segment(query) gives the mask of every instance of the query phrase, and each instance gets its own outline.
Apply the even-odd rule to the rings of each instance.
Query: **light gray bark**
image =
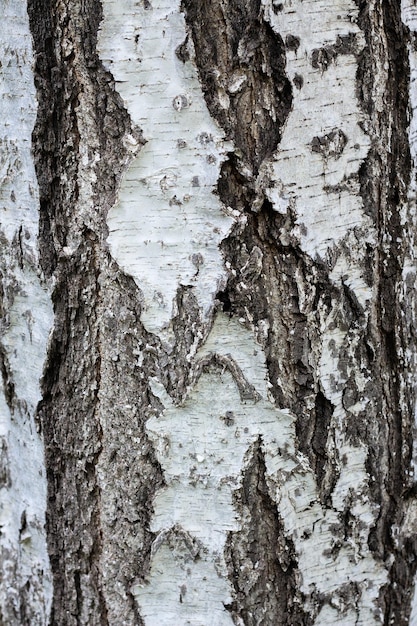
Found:
[[[1,269],[3,273],[1,356],[3,377],[2,502],[18,502],[8,520],[10,530],[1,540],[3,579],[13,592],[0,598],[2,624],[99,625],[366,625],[414,623],[417,608],[412,610],[416,566],[415,411],[416,354],[415,327],[416,233],[415,92],[417,12],[411,0],[328,0],[183,0],[28,0],[28,14],[16,15],[23,35],[17,43],[4,28],[2,39],[10,80],[8,88],[24,115],[5,107],[1,135],[5,163],[23,162],[21,178],[33,191],[29,218],[21,218],[26,201],[13,199],[21,179],[3,193]],[[31,492],[22,458],[22,449],[32,469],[44,474]],[[9,138],[8,120],[25,122],[19,141]],[[38,247],[22,244],[25,222],[31,242],[39,226]],[[21,374],[28,359],[34,364],[26,387]],[[13,23],[13,3],[2,1]]]

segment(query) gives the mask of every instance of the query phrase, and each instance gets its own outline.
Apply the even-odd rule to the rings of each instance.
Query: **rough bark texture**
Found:
[[[52,594],[51,573],[44,530],[45,520],[46,484],[42,442],[35,414],[40,395],[39,382],[46,354],[49,329],[52,323],[52,310],[49,291],[40,273],[37,241],[39,218],[39,196],[31,150],[31,135],[36,117],[36,96],[32,73],[33,51],[25,3],[14,5],[2,2],[2,18],[0,28],[1,63],[0,68],[0,242],[0,368],[1,374],[0,399],[0,624],[42,625],[48,620]]]
[[[106,244],[106,212],[115,200],[115,190],[127,155],[122,136],[130,130],[130,123],[120,99],[112,87],[112,79],[103,69],[95,52],[97,28],[102,15],[99,2],[77,3],[32,2],[29,9],[37,56],[36,79],[40,104],[34,136],[40,192],[41,214],[40,244],[44,272],[55,279],[53,294],[55,322],[43,383],[43,398],[39,411],[45,445],[48,476],[48,516],[47,533],[55,590],[50,624],[97,624],[118,623],[121,615],[124,624],[141,623],[129,590],[132,580],[141,575],[146,566],[151,538],[149,528],[153,492],[161,481],[160,471],[144,432],[144,424],[153,404],[147,393],[146,382],[137,364],[138,347],[146,340],[140,321],[140,301],[134,284],[120,272],[110,258]]]
[[[0,360],[6,426],[18,418],[37,425],[44,445],[47,485],[46,534],[42,533],[41,513],[23,516],[23,503],[6,520],[20,530],[0,543],[4,581],[14,581],[13,602],[0,593],[0,624],[165,626],[186,623],[208,626],[408,625],[417,617],[417,599],[413,599],[416,571],[415,405],[416,357],[416,99],[410,85],[417,75],[417,12],[411,0],[349,0],[182,0],[28,0],[25,32],[32,34],[37,113],[32,142],[38,189],[28,240],[39,225],[38,250],[25,253],[23,225],[13,214],[13,188],[3,196],[8,221],[0,261],[2,277]],[[9,425],[0,432],[0,489],[26,503],[28,490],[15,479],[18,451],[29,440],[32,466],[40,468],[40,438]],[[29,406],[17,373],[26,353],[15,337],[30,333],[28,294],[16,310],[14,287],[32,281],[39,303],[36,361]],[[37,527],[36,559],[52,572],[28,571],[27,527]],[[42,512],[45,484],[40,480],[36,498]],[[15,154],[5,125],[6,155]],[[53,597],[46,584],[52,575]]]
[[[285,537],[285,527],[277,511],[276,505],[270,496],[265,476],[266,472],[265,461],[259,439],[249,451],[252,456],[246,469],[241,489],[236,495],[236,507],[243,511],[245,522],[239,532],[230,536],[228,546],[229,575],[234,587],[234,601],[228,608],[232,613],[237,623],[241,620],[249,626],[264,624],[272,624],[289,623],[295,626],[311,624],[311,620],[302,608],[304,599],[298,587],[297,567],[293,543]]]

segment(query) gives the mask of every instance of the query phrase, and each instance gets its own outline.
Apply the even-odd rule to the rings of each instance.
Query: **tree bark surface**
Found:
[[[0,362],[3,380],[0,455],[2,581],[11,592],[0,591],[1,625],[246,626],[405,625],[417,623],[415,590],[417,513],[415,471],[416,358],[416,134],[417,10],[412,0],[212,0],[30,0],[18,10],[5,0],[2,30],[1,144],[2,211]]]

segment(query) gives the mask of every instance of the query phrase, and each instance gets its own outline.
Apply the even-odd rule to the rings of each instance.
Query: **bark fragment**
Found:
[[[140,133],[132,127],[119,96],[114,91],[112,78],[103,68],[96,54],[96,33],[102,15],[100,4],[94,1],[57,3],[47,0],[33,0],[28,6],[37,54],[36,81],[38,90],[39,110],[34,142],[41,199],[40,243],[43,270],[54,279],[55,325],[46,367],[40,416],[44,435],[48,481],[48,543],[54,579],[54,595],[51,624],[114,624],[123,616],[124,624],[141,624],[141,619],[130,591],[131,582],[146,568],[152,537],[148,527],[153,489],[160,484],[161,476],[144,432],[146,417],[152,409],[144,381],[135,365],[142,343],[146,341],[139,319],[141,298],[134,283],[123,275],[109,258],[105,240],[107,235],[106,214],[113,202],[120,174],[128,157],[124,136],[140,145]]]
[[[265,462],[261,442],[259,438],[248,452],[250,459],[245,471],[241,489],[235,493],[236,507],[240,514],[242,522],[242,530],[235,533],[231,533],[225,551],[230,577],[234,587],[234,600],[227,608],[235,619],[236,625],[242,622],[247,626],[278,624],[285,626],[307,626],[312,623],[310,617],[301,610],[303,602],[301,594],[293,593],[298,584],[299,576],[292,542],[286,538],[283,524],[277,511],[276,504],[270,496],[265,478]]]
[[[274,153],[281,135],[281,129],[291,107],[291,86],[285,74],[285,48],[281,37],[272,31],[271,27],[263,18],[260,0],[229,0],[223,3],[189,2],[185,0],[184,4],[187,22],[193,37],[197,63],[207,104],[211,114],[225,130],[227,138],[231,138],[244,163],[256,175],[262,162]]]

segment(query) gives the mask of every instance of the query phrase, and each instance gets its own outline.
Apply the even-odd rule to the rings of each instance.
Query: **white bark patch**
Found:
[[[275,159],[274,176],[280,184],[268,194],[276,209],[282,213],[290,203],[297,215],[296,233],[302,247],[313,259],[316,254],[324,258],[330,249],[344,238],[355,227],[371,230],[371,222],[363,213],[357,174],[369,148],[369,139],[360,128],[363,117],[355,96],[357,63],[354,53],[359,53],[364,45],[362,33],[354,22],[359,12],[355,3],[343,0],[320,2],[316,0],[285,0],[281,4],[282,10],[274,12],[270,0],[264,0],[266,16],[274,29],[287,43],[287,74],[293,83],[293,108],[287,120]],[[299,38],[299,47],[291,46],[291,38]],[[352,49],[350,53],[346,51],[349,45]],[[362,279],[361,287],[366,288]]]
[[[222,132],[209,115],[193,61],[180,61],[174,52],[186,39],[185,23],[177,1],[159,0],[148,9],[128,0],[105,0],[103,4],[104,18],[101,27],[98,47],[101,58],[116,80],[116,87],[123,98],[131,118],[142,130],[147,143],[130,164],[119,190],[118,201],[108,214],[109,240],[112,255],[123,269],[132,275],[144,295],[143,322],[149,330],[157,332],[168,325],[172,315],[172,303],[179,285],[192,285],[204,315],[212,309],[213,297],[224,276],[223,262],[218,246],[229,231],[232,221],[222,210],[220,202],[213,193],[216,187],[221,164],[227,149]]]
[[[287,534],[295,543],[302,579],[301,588],[308,599],[314,591],[327,595],[347,624],[380,624],[382,619],[375,617],[375,605],[381,585],[386,581],[386,572],[372,557],[367,546],[368,532],[374,517],[367,495],[367,476],[364,468],[366,449],[358,448],[354,451],[345,445],[342,451],[348,459],[347,471],[342,472],[334,492],[333,509],[325,511],[320,504],[314,476],[305,458],[296,451],[294,419],[288,411],[277,410],[267,396],[268,380],[263,353],[250,332],[223,316],[219,316],[204,347],[196,357],[202,358],[215,351],[239,366],[242,373],[261,395],[259,401],[242,399],[231,371],[213,368],[204,372],[182,406],[173,406],[155,384],[153,389],[167,405],[163,414],[148,421],[147,429],[164,472],[166,485],[155,497],[152,530],[158,534],[148,584],[135,586],[133,591],[147,625],[178,623],[232,624],[227,613],[219,613],[221,605],[228,603],[231,590],[226,581],[226,573],[223,554],[227,533],[239,530],[240,524],[233,502],[233,492],[241,486],[250,448],[260,436],[265,456],[268,482]],[[199,546],[197,566],[191,555],[182,562],[174,558],[170,542],[177,534],[183,543],[183,532]],[[350,498],[354,504],[350,510],[353,519],[352,536],[344,541],[340,539],[340,516]],[[344,588],[355,582],[361,591],[355,606],[345,605]],[[334,613],[324,610],[316,619],[316,625],[333,624],[326,616]],[[189,596],[179,593],[182,586],[194,589]],[[205,619],[200,618],[203,604],[206,608]],[[160,610],[162,596],[164,600],[164,615]],[[158,552],[164,544],[164,553]],[[215,589],[220,595],[212,596]],[[165,608],[169,617],[165,621]]]
[[[287,412],[278,412],[266,398],[266,368],[262,352],[249,333],[235,322],[220,317],[199,357],[203,357],[216,350],[241,367],[243,373],[264,397],[257,402],[252,400],[242,401],[235,381],[229,370],[214,368],[203,374],[182,407],[168,406],[162,415],[147,421],[148,435],[154,443],[158,459],[163,468],[166,486],[157,493],[154,502],[155,512],[151,529],[159,533],[156,546],[168,544],[161,556],[159,547],[155,552],[148,584],[134,588],[134,593],[141,608],[141,613],[147,625],[186,623],[210,625],[233,625],[233,620],[223,605],[230,603],[231,590],[227,577],[223,553],[228,532],[238,530],[239,526],[233,504],[233,492],[240,487],[248,449],[264,430],[284,444],[291,439],[293,419]],[[171,531],[175,536],[177,528],[186,533],[200,546],[197,561],[191,556],[182,563],[172,557],[167,549]],[[192,592],[180,595],[181,587]],[[163,596],[164,612],[159,611]]]
[[[5,309],[0,340],[7,360],[8,376],[14,387],[12,397],[7,403],[4,385],[0,393],[0,427],[2,483],[0,487],[0,551],[2,555],[2,583],[0,591],[0,607],[4,622],[11,625],[20,624],[23,615],[34,625],[42,626],[47,623],[51,605],[52,587],[45,533],[46,485],[42,443],[34,421],[34,415],[40,396],[39,382],[45,357],[48,337],[52,322],[52,307],[49,294],[41,282],[38,273],[38,253],[37,246],[39,201],[35,170],[31,153],[31,136],[36,116],[36,104],[32,70],[33,54],[26,4],[3,2],[0,29],[1,55],[0,114],[0,223],[1,239],[0,263],[4,293],[2,305]]]

